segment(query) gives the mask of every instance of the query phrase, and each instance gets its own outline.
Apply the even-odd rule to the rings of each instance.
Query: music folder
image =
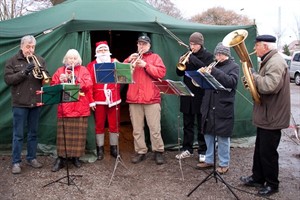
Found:
[[[185,75],[192,79],[193,81],[194,82],[200,86],[201,88],[206,89],[223,90],[229,91],[230,93],[231,89],[230,88],[226,88],[219,82],[209,73],[207,72],[202,72],[198,70],[196,71],[185,71]]]
[[[97,83],[112,83],[129,84],[134,82],[132,76],[132,68],[131,64],[127,63],[123,63],[115,62],[113,63],[96,63],[94,66],[94,70],[95,74],[94,75]]]
[[[194,96],[194,95],[184,83],[180,81],[175,81],[167,79],[168,80],[163,80],[153,81],[154,84],[159,88],[161,93],[166,94],[176,95],[183,96]]]

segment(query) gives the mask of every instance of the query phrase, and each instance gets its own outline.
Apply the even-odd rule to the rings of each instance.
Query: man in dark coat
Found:
[[[235,95],[238,82],[239,72],[239,67],[231,56],[229,47],[225,47],[220,42],[216,47],[214,53],[218,64],[214,67],[208,70],[214,78],[222,84],[227,90],[205,90],[205,94],[203,98],[203,102],[201,107],[202,121],[202,126],[207,148],[206,155],[206,159],[204,163],[199,163],[196,167],[203,168],[213,167],[214,162],[214,146],[215,138],[217,138],[218,144],[218,150],[219,166],[216,170],[221,174],[225,173],[229,170],[230,154],[230,137],[232,136],[234,123],[234,107]]]
[[[185,75],[185,71],[194,71],[199,69],[199,68],[207,66],[213,62],[213,55],[205,49],[204,44],[204,38],[202,34],[198,32],[194,32],[189,38],[189,42],[191,53],[187,60],[185,70],[176,69],[177,76],[183,76],[183,81],[195,96],[181,96],[180,101],[180,110],[183,114],[183,118],[184,134],[182,152],[175,157],[178,159],[189,157],[193,154],[194,131],[195,117],[197,121],[198,148],[199,160],[200,162],[204,162],[205,158],[206,146],[203,134],[201,134],[201,118],[200,109],[204,92],[202,88],[195,86],[190,78]],[[182,60],[182,56],[181,58],[178,60]]]

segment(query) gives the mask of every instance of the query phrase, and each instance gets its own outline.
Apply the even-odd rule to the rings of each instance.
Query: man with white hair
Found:
[[[105,123],[107,118],[109,128],[110,154],[116,158],[118,154],[118,139],[120,119],[120,108],[119,104],[121,103],[120,92],[120,85],[115,83],[97,83],[96,77],[94,76],[95,72],[95,64],[100,63],[107,63],[118,62],[118,60],[114,58],[111,58],[111,55],[107,41],[101,41],[96,43],[96,59],[88,64],[87,68],[90,72],[93,82],[93,102],[90,106],[95,112],[95,129],[97,149],[97,154],[98,160],[102,160],[104,157],[104,149]]]
[[[258,73],[253,70],[253,78],[258,92],[260,96],[261,104],[254,103],[253,112],[253,123],[257,128],[255,147],[253,159],[252,176],[243,176],[239,179],[247,186],[254,187],[262,187],[258,192],[259,195],[264,196],[268,196],[278,192],[279,184],[278,176],[279,172],[279,156],[277,150],[281,137],[281,129],[287,128],[289,124],[291,108],[290,107],[290,80],[287,65],[285,61],[277,51],[275,46],[276,38],[271,35],[261,35],[256,37],[256,40],[254,50],[261,61]]]

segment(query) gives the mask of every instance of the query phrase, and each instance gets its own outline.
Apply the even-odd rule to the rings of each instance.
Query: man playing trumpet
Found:
[[[12,173],[17,174],[21,173],[21,155],[23,143],[25,122],[27,122],[28,133],[27,138],[27,154],[26,156],[27,164],[34,168],[41,168],[42,164],[38,162],[36,158],[38,126],[40,109],[37,104],[40,100],[36,94],[36,91],[41,89],[43,83],[43,79],[38,79],[34,77],[32,71],[35,66],[33,63],[28,63],[27,58],[34,55],[47,75],[45,60],[41,57],[34,54],[36,44],[36,40],[33,35],[28,35],[21,38],[20,51],[6,62],[4,78],[6,84],[11,87],[12,104],[13,126],[12,153]]]
[[[185,71],[193,71],[197,70],[202,67],[207,66],[213,62],[213,55],[205,49],[204,44],[204,38],[202,34],[198,32],[194,32],[189,38],[190,54],[184,55],[185,65],[185,69],[182,70],[179,66],[175,69],[178,76],[183,76],[183,81],[195,96],[180,96],[180,110],[183,114],[184,137],[182,146],[182,152],[176,156],[177,159],[181,159],[189,157],[193,155],[194,132],[194,128],[195,118],[197,123],[198,149],[199,161],[203,163],[205,159],[206,145],[204,139],[204,137],[201,133],[201,119],[200,108],[202,103],[202,99],[204,94],[204,90],[202,88],[198,87],[193,84],[192,79],[185,75]],[[179,62],[181,62],[184,58],[180,57]]]
[[[130,55],[124,62],[127,63],[132,63],[134,66],[133,76],[134,84],[129,84],[127,94],[127,98],[126,102],[129,103],[129,108],[131,120],[133,128],[134,146],[136,154],[132,159],[132,163],[138,163],[144,160],[148,149],[145,142],[144,125],[144,119],[145,117],[150,131],[150,137],[152,150],[155,154],[155,160],[157,165],[163,164],[164,160],[162,155],[164,151],[164,144],[161,135],[161,106],[160,104],[161,100],[160,91],[153,82],[155,80],[162,79],[166,73],[166,68],[162,60],[158,54],[153,53],[150,49],[151,45],[151,39],[147,36],[141,36],[138,38],[137,45],[138,51],[140,55],[136,53]]]

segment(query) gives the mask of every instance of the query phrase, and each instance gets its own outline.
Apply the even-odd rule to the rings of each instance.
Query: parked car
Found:
[[[290,64],[290,69],[289,71],[290,75],[290,79],[295,81],[296,86],[297,85],[300,85],[300,51],[295,51],[292,56],[292,58]]]

